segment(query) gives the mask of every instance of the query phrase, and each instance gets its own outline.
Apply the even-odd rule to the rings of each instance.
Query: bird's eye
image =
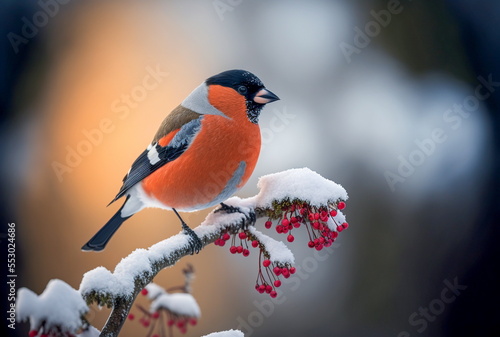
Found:
[[[243,86],[239,86],[237,90],[239,93],[243,95],[247,93],[247,87],[242,85]]]

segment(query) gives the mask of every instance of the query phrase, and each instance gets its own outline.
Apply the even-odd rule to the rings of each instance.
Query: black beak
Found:
[[[261,104],[265,104],[273,102],[279,100],[279,99],[280,98],[270,91],[264,88],[257,92],[253,100],[257,103]]]

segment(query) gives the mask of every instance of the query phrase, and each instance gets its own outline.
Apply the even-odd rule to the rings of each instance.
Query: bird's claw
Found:
[[[249,210],[249,212],[245,212],[239,207],[228,205],[224,203],[220,203],[221,207],[215,210],[214,212],[217,213],[222,211],[226,213],[239,213],[244,215],[246,220],[242,220],[242,227],[243,229],[247,229],[249,225],[254,225],[256,222],[256,215],[254,211],[253,210]]]
[[[203,247],[202,241],[201,240],[195,232],[188,226],[184,223],[183,222],[182,226],[184,233],[189,236],[189,245],[191,249],[191,255],[196,254],[200,253],[199,252]]]

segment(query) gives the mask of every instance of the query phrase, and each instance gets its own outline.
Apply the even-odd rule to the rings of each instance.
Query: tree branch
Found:
[[[106,337],[114,337],[118,335],[126,319],[135,299],[144,287],[152,281],[160,271],[173,265],[183,257],[191,253],[188,236],[182,232],[154,245],[146,250],[136,250],[118,264],[114,273],[106,276],[111,283],[120,282],[121,272],[123,268],[135,260],[147,258],[151,264],[141,269],[133,270],[133,288],[130,292],[124,291],[116,292],[111,289],[101,289],[94,285],[102,279],[103,270],[99,268],[93,270],[85,274],[80,289],[83,297],[88,304],[94,302],[112,307],[111,313],[99,336]],[[225,232],[236,233],[241,229],[254,225],[253,218],[243,213],[225,213],[216,211],[212,212],[202,224],[193,230],[199,237],[204,247],[212,243]],[[264,211],[258,210],[255,218],[266,216]],[[209,226],[205,222],[210,222]]]

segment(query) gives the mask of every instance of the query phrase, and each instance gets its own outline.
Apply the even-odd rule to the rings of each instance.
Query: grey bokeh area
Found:
[[[125,225],[101,255],[80,253],[79,247],[115,211],[104,207],[118,190],[122,176],[153,135],[160,120],[206,77],[226,69],[241,68],[254,72],[282,100],[266,107],[260,118],[263,141],[261,156],[250,182],[237,195],[250,196],[258,192],[256,185],[259,176],[292,168],[307,167],[344,186],[350,195],[345,212],[350,226],[330,249],[318,253],[308,248],[305,234],[289,244],[301,273],[285,283],[276,301],[253,290],[257,269],[256,253],[247,258],[231,255],[226,248],[210,247],[199,255],[185,259],[198,270],[193,289],[203,314],[197,326],[189,329],[187,336],[198,336],[216,331],[239,328],[249,336],[497,336],[499,332],[496,284],[498,280],[498,201],[500,75],[498,25],[499,5],[494,1],[279,1],[261,0],[57,2],[58,6],[44,24],[40,11],[48,13],[39,3],[8,2],[2,15],[3,50],[2,57],[2,120],[1,131],[2,225],[15,220],[18,232],[19,287],[27,286],[39,294],[51,278],[62,278],[77,289],[83,273],[102,264],[110,269],[133,249],[148,246],[180,230],[171,212],[146,210]],[[68,166],[68,148],[76,151],[88,132],[100,127],[102,137],[65,173],[54,169],[54,161]],[[182,281],[183,260],[176,267],[163,271],[156,281],[167,288]],[[145,75],[156,72],[156,86],[134,101],[133,94],[140,91]],[[146,330],[128,321],[123,334],[146,335]],[[202,221],[207,212],[186,215],[192,226]],[[95,325],[100,328],[108,311],[95,311]],[[36,33],[24,27],[27,21],[36,26]],[[124,95],[133,97],[127,104]]]

